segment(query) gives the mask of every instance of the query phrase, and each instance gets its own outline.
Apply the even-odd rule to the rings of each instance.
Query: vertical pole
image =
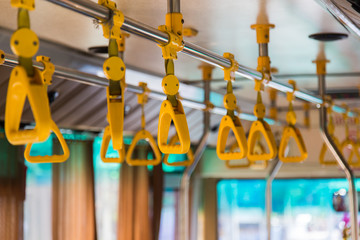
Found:
[[[267,235],[267,239],[270,240],[271,240],[271,223],[272,203],[272,183],[276,176],[282,165],[282,163],[277,157],[275,160],[274,158],[274,163],[272,167],[266,180],[266,191],[265,195],[266,213],[266,219]]]
[[[167,7],[167,12],[170,13],[180,13],[180,0],[168,0]]]
[[[358,219],[357,221],[358,207],[357,194],[355,186],[355,178],[351,169],[349,165],[336,145],[330,135],[327,128],[327,110],[325,104],[322,104],[319,110],[320,116],[320,130],[323,138],[329,149],[334,156],[342,170],[343,170],[346,176],[349,186],[349,201],[351,224],[351,239],[358,240]],[[324,100],[326,93],[325,78],[325,74],[318,74],[319,86],[319,93]]]
[[[179,220],[180,226],[179,232],[180,236],[180,240],[188,240],[190,235],[189,226],[189,219],[190,221],[189,214],[190,206],[189,201],[190,183],[190,179],[195,169],[198,164],[205,149],[207,145],[207,141],[210,131],[210,114],[208,111],[204,111],[203,120],[204,123],[203,134],[196,149],[194,156],[194,160],[193,164],[187,167],[183,175],[181,180],[180,195],[180,201],[179,205],[180,209],[179,215],[180,221]],[[210,99],[210,79],[204,81],[204,102],[208,103]]]

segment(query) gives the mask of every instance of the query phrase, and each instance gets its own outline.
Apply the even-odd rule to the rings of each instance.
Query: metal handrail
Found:
[[[46,0],[48,1],[95,19],[99,21],[106,21],[111,15],[109,9],[94,2],[86,0]],[[144,24],[125,16],[125,21],[121,28],[125,31],[157,43],[164,43],[168,42],[168,38],[167,34],[145,24]],[[182,53],[183,53],[199,60],[220,68],[229,67],[231,64],[229,60],[215,53],[194,44],[188,42],[184,42],[184,47]],[[263,74],[257,71],[242,65],[241,64],[235,73],[251,80],[263,79]],[[316,104],[323,104],[323,100],[320,96],[314,95],[308,91],[299,89],[295,93],[295,97]],[[292,92],[293,88],[288,84],[277,82],[273,76],[272,80],[264,83],[267,86],[278,90],[282,92]],[[333,111],[340,113],[346,113],[345,109],[339,106],[333,105]],[[349,116],[354,116],[357,114],[349,111]]]

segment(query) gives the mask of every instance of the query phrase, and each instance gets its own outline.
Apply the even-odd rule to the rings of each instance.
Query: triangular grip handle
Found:
[[[186,117],[181,102],[177,99],[177,107],[173,107],[170,101],[166,100],[162,102],[160,110],[158,128],[158,144],[161,152],[165,154],[184,154],[188,152],[190,148],[190,137]],[[179,138],[179,144],[169,144],[167,143],[169,131],[171,123],[171,119],[173,121],[177,134]]]
[[[168,165],[169,166],[189,166],[193,163],[194,159],[194,157],[192,149],[190,148],[188,152],[186,153],[187,155],[187,160],[186,160],[179,162],[169,162],[168,159],[170,154],[165,154],[163,160],[164,164]],[[179,139],[176,133],[170,140],[169,144],[172,145],[177,144],[175,143],[179,142]]]
[[[156,142],[152,135],[146,130],[140,130],[140,131],[136,133],[128,150],[126,156],[126,161],[129,165],[134,166],[142,166],[157,165],[161,163],[161,154],[156,144]],[[155,159],[151,160],[145,159],[133,159],[132,156],[134,151],[137,144],[140,140],[144,140],[148,142],[153,151],[155,155]]]
[[[355,144],[355,142],[348,138],[346,138],[341,144],[340,146],[343,154],[344,156],[344,148],[350,146],[351,150],[348,160],[350,166],[355,167],[360,167],[360,156],[358,152],[357,144]],[[357,161],[356,162],[352,161],[354,160],[354,155]]]
[[[56,155],[48,156],[50,155],[42,156],[30,156],[30,154],[31,148],[33,143],[30,143],[26,146],[24,155],[26,160],[31,163],[60,163],[65,161],[69,158],[70,154],[68,146],[64,138],[56,124],[52,120],[51,125],[51,129],[57,137],[63,150],[63,154],[61,155]]]
[[[360,144],[358,143],[356,143],[355,146],[355,155],[357,159],[357,161],[355,162],[353,162],[353,157],[354,157],[352,153],[350,154],[349,159],[349,165],[353,167],[360,167],[360,157],[358,152],[356,151],[360,148]]]
[[[307,159],[308,155],[304,141],[300,132],[296,127],[292,126],[288,126],[284,128],[284,129],[281,140],[279,150],[279,160],[286,163],[290,163],[301,162]],[[286,148],[288,145],[291,138],[293,138],[294,139],[299,150],[300,154],[299,156],[286,156]]]
[[[256,120],[258,121],[253,122],[250,129],[248,140],[248,154],[247,156],[250,161],[267,161],[271,160],[275,158],[277,154],[277,148],[274,136],[273,135],[270,127],[265,121],[261,120]],[[269,151],[268,153],[265,152],[260,154],[255,151],[255,147],[257,142],[259,138],[259,134],[262,134],[265,140],[268,147]]]
[[[117,150],[121,150],[123,147],[123,134],[124,112],[124,89],[123,91],[124,86],[122,86],[122,97],[121,99],[111,98],[109,91],[109,87],[107,87],[107,99],[108,113],[107,118],[109,123],[111,136],[113,147],[113,149]]]
[[[326,166],[333,166],[338,164],[339,163],[335,160],[326,160],[325,157],[326,153],[328,149],[327,145],[324,142],[323,144],[320,153],[319,160],[320,164]],[[334,135],[332,138],[336,146],[340,149],[340,144],[338,140]]]
[[[232,169],[240,169],[249,168],[251,164],[249,160],[248,159],[244,159],[246,162],[242,164],[237,163],[237,164],[232,163],[234,162],[233,160],[229,160],[225,161],[225,164],[227,168]]]
[[[234,120],[229,116],[225,115],[222,119],[220,123],[216,149],[218,157],[222,160],[235,160],[244,158],[247,156],[248,148],[245,133],[242,126],[239,118],[235,116]],[[229,152],[225,152],[226,145],[227,139],[231,129],[235,136],[237,145],[241,152],[234,152],[235,148],[229,150]]]
[[[21,66],[17,66],[12,70],[9,82],[7,93],[5,111],[5,130],[6,136],[9,142],[14,145],[22,145],[30,143],[46,141],[45,140],[49,137],[50,133],[52,119],[51,118],[49,103],[47,92],[47,85],[43,84],[41,78],[41,74],[38,69],[34,68],[34,77],[30,78],[28,77],[25,69]],[[22,113],[26,97],[28,98],[33,114],[35,122],[35,128],[30,130],[19,130]]]
[[[121,150],[117,150],[118,152],[119,157],[115,158],[110,158],[106,157],[106,155],[109,145],[109,143],[111,139],[110,126],[107,126],[104,131],[101,147],[100,152],[100,156],[101,160],[105,163],[120,163],[124,162],[125,158],[125,146],[122,147]]]

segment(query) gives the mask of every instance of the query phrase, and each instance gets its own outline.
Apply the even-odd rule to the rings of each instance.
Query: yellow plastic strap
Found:
[[[227,168],[231,169],[248,168],[249,168],[251,164],[249,160],[245,158],[243,158],[244,163],[240,163],[234,164],[234,160],[229,160],[225,161],[225,164]],[[237,143],[235,143],[230,147],[230,151],[232,152],[235,152],[239,147]],[[241,159],[236,159],[239,160]]]
[[[271,105],[269,112],[269,117],[275,120],[277,120],[277,109],[276,104],[277,94],[277,90],[272,88],[270,88],[269,91],[269,93]]]
[[[360,167],[360,153],[359,155],[358,149],[355,143],[351,138],[350,140],[349,131],[348,118],[349,111],[349,107],[345,104],[341,105],[346,109],[345,113],[343,113],[343,117],[345,125],[345,138],[343,142],[342,142],[340,146],[344,156],[344,150],[347,148],[351,148],[350,153],[348,161],[350,166],[356,167]],[[354,157],[356,158],[356,162],[354,161]]]
[[[124,109],[124,99],[121,97],[122,98],[116,98],[111,96],[109,92],[110,90],[108,86],[107,89],[107,104],[108,108],[107,121],[108,119],[111,134],[111,138],[113,142],[113,147],[115,150],[119,150],[122,148],[123,144],[123,131]],[[124,94],[122,93],[122,96],[124,96]],[[123,92],[123,88],[122,87],[122,91]]]
[[[188,152],[186,153],[187,155],[187,159],[183,161],[175,162],[169,162],[168,159],[170,155],[171,154],[165,154],[163,160],[164,164],[168,165],[169,166],[189,166],[193,163],[194,159],[194,157],[192,149],[190,148]],[[179,139],[177,135],[174,135],[170,140],[170,144],[173,145],[179,142]]]
[[[141,106],[141,128],[144,129],[145,129],[146,122],[145,119],[144,105],[146,104],[148,100],[148,96],[149,90],[147,87],[147,84],[143,82],[140,82],[139,85],[143,90],[144,91],[140,94],[137,94],[138,98],[138,102]]]
[[[190,137],[186,118],[181,102],[177,99],[177,106],[174,108],[169,100],[164,100],[161,105],[159,117],[158,136],[158,144],[161,152],[168,154],[183,154],[188,152],[190,148]],[[176,132],[179,138],[179,144],[167,144],[168,137],[171,121],[173,121]]]
[[[33,143],[29,143],[26,147],[25,151],[24,156],[27,161],[31,163],[60,163],[65,161],[69,158],[70,154],[69,149],[65,140],[63,136],[55,123],[56,122],[51,121],[51,129],[57,137],[63,150],[63,154],[62,155],[42,156],[32,156],[30,155],[32,144]]]
[[[310,128],[310,103],[304,103],[304,125],[308,128]]]
[[[333,166],[338,164],[336,160],[335,159],[329,160],[330,159],[325,159],[325,156],[328,149],[327,145],[324,142],[323,144],[320,153],[319,160],[320,164],[326,166]],[[340,147],[341,147],[338,139],[334,136],[332,136],[333,141],[334,141],[336,146],[340,149]]]
[[[136,133],[128,150],[126,156],[126,161],[129,165],[134,166],[140,166],[157,165],[161,163],[161,154],[156,144],[156,141],[148,131],[143,129]],[[148,142],[152,149],[153,150],[155,159],[151,160],[147,159],[133,159],[132,156],[134,151],[137,144],[140,140],[144,140]]]
[[[183,51],[182,50],[184,46],[183,37],[183,17],[181,13],[167,13],[166,16],[166,20],[165,25],[162,25],[158,27],[159,30],[166,33],[168,36],[168,42],[163,44],[159,44],[158,46],[161,47],[162,51],[162,55],[164,59],[177,59],[177,52]]]
[[[102,142],[101,146],[100,153],[101,160],[105,163],[120,163],[124,162],[125,158],[125,148],[124,144],[120,150],[117,150],[119,157],[115,158],[110,158],[106,157],[106,154],[108,149],[109,143],[111,139],[111,133],[110,128],[111,127],[107,126],[104,131]]]
[[[224,53],[224,57],[230,60],[231,64],[230,68],[224,68],[224,80],[227,81],[227,93],[224,97],[223,101],[224,105],[227,110],[227,115],[223,117],[220,123],[219,129],[216,149],[218,157],[222,160],[235,160],[244,158],[247,154],[247,146],[245,132],[238,117],[234,115],[234,111],[237,107],[237,101],[232,88],[232,82],[235,78],[235,72],[238,68],[238,64],[235,60],[233,54],[229,53]],[[234,148],[230,148],[228,153],[226,150],[226,145],[228,137],[231,129],[236,139],[236,144],[241,151],[236,153]]]
[[[305,160],[308,156],[305,144],[299,129],[294,126],[296,122],[296,115],[293,109],[294,94],[296,90],[296,82],[292,80],[289,80],[289,84],[293,86],[293,91],[287,93],[287,100],[289,103],[289,110],[286,117],[286,120],[288,124],[284,129],[280,144],[279,151],[279,159],[283,162],[301,162]],[[296,156],[286,156],[286,150],[288,145],[291,138],[293,138],[299,150],[300,155]]]
[[[47,92],[47,85],[42,82],[41,73],[38,69],[34,69],[35,74],[33,78],[28,77],[25,69],[21,66],[17,66],[12,71],[10,77],[6,100],[5,115],[5,131],[8,141],[14,145],[21,145],[29,143],[40,142],[44,141],[49,137],[51,128],[52,121],[51,117],[48,97]],[[30,130],[19,130],[23,108],[25,103],[26,97],[28,98],[33,114],[35,122],[35,128]]]

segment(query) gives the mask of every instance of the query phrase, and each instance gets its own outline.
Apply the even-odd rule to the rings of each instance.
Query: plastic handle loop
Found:
[[[255,170],[263,170],[267,168],[268,166],[268,161],[253,161],[252,163],[251,161],[250,168],[250,169]]]
[[[233,120],[230,116],[224,116],[220,123],[216,149],[218,157],[222,160],[233,160],[245,158],[248,152],[248,148],[245,133],[242,126],[239,117],[234,116]],[[236,144],[240,151],[241,152],[234,152],[235,148],[230,148],[230,152],[225,152],[226,145],[227,139],[231,129],[232,130],[236,139]]]
[[[16,66],[11,73],[7,94],[5,112],[5,132],[9,142],[14,145],[21,145],[31,143],[44,141],[49,137],[52,123],[47,92],[47,85],[42,82],[40,70],[34,68],[34,77],[31,78],[27,76],[26,70],[21,66]],[[19,130],[21,119],[22,111],[25,103],[26,97],[28,98],[33,114],[35,122],[35,128],[30,130]]]
[[[338,164],[336,160],[331,160],[325,159],[325,156],[328,149],[327,145],[324,143],[322,146],[320,153],[319,160],[320,164],[326,166],[333,166]],[[341,148],[339,140],[334,136],[332,136],[332,138],[335,144],[339,149]]]
[[[248,152],[247,156],[250,161],[267,161],[271,160],[275,158],[277,154],[277,148],[274,136],[273,135],[270,127],[264,120],[260,119],[252,123],[249,133],[248,140]],[[259,135],[263,135],[269,150],[268,154],[264,151],[263,153],[259,153],[255,151],[255,147],[258,141],[259,141]]]
[[[112,141],[113,145],[113,149],[118,150],[122,149],[123,145],[123,133],[124,111],[124,103],[123,99],[112,98],[109,92],[109,87],[107,87],[107,100],[108,112],[107,119],[108,119],[111,136]],[[123,89],[122,87],[122,91],[123,93]],[[121,95],[124,96],[124,94]]]
[[[267,168],[268,166],[268,161],[251,161],[250,164],[250,169],[257,170],[263,170]],[[259,142],[255,145],[254,149],[255,153],[256,153],[260,154],[265,153],[265,147]]]
[[[143,129],[136,133],[128,150],[126,156],[126,161],[129,165],[134,166],[142,166],[157,165],[162,162],[161,161],[161,154],[156,144],[156,142],[152,135],[148,131]],[[140,140],[144,140],[148,142],[153,151],[155,155],[155,159],[154,160],[142,159],[133,159],[132,156],[134,151],[137,144]]]
[[[111,139],[111,133],[110,128],[111,127],[107,126],[104,131],[102,142],[101,146],[100,153],[101,160],[105,163],[120,163],[124,162],[125,158],[125,148],[124,144],[123,147],[119,150],[117,150],[119,157],[115,158],[110,158],[106,157],[106,155],[109,145],[109,143]]]
[[[176,162],[169,162],[168,159],[170,154],[165,154],[163,160],[164,164],[165,164],[169,166],[189,166],[193,163],[194,159],[194,157],[192,149],[190,148],[188,152],[186,153],[187,155],[187,160]],[[177,135],[174,135],[170,140],[170,144],[173,145],[179,142],[179,139]]]
[[[248,159],[244,158],[243,160],[245,161],[244,163],[240,163],[236,164],[232,163],[234,162],[233,160],[229,160],[225,161],[225,163],[226,167],[230,169],[234,169],[249,168],[251,164],[251,163]],[[230,147],[230,151],[233,152],[240,148],[239,147],[237,143],[235,143]],[[240,160],[242,159],[238,159],[236,160]]]
[[[344,141],[340,145],[343,155],[345,155],[344,149],[349,148],[351,149],[350,154],[348,160],[349,161],[349,165],[355,167],[359,167],[360,165],[360,157],[357,146],[356,146],[355,142],[351,139],[350,140],[349,130],[348,119],[349,119],[348,115],[349,111],[349,107],[345,104],[342,104],[342,106],[347,110],[345,111],[347,112],[343,113],[343,117],[345,125],[345,137]],[[358,160],[355,162],[353,160],[355,155],[356,159]]]
[[[32,156],[30,155],[32,144],[33,143],[30,143],[26,146],[24,156],[27,161],[31,163],[60,163],[65,161],[69,158],[70,154],[68,146],[64,138],[59,129],[55,123],[55,122],[51,121],[51,129],[57,137],[63,150],[63,154],[61,155],[56,155],[48,156],[50,155],[42,156]]]
[[[350,150],[350,154],[348,158],[349,165],[353,167],[360,167],[360,155],[358,151],[358,146],[356,145],[354,141],[353,142],[350,138],[346,138],[341,144],[340,147],[342,151],[342,152],[344,156],[344,149],[350,147],[351,151]],[[354,161],[354,155],[357,160],[358,161]]]
[[[158,138],[158,144],[161,152],[165,154],[184,154],[188,152],[190,148],[190,137],[186,117],[181,102],[177,99],[177,106],[174,108],[169,100],[164,100],[161,105],[159,117]],[[179,140],[179,144],[167,144],[167,142],[171,121],[173,121]]]
[[[283,162],[288,163],[301,162],[308,158],[308,154],[306,148],[305,143],[300,132],[296,127],[292,126],[288,126],[284,128],[284,129],[279,148],[279,159]],[[300,154],[299,156],[286,156],[286,149],[291,138],[292,138],[296,141],[295,142],[298,147]]]

